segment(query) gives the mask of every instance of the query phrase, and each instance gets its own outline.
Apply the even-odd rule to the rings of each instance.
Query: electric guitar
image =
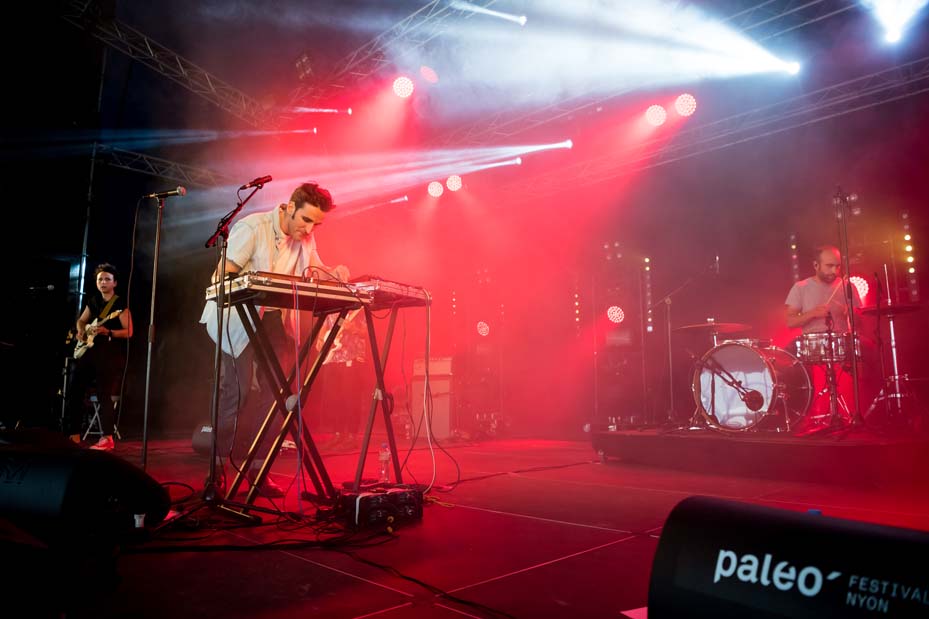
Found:
[[[76,359],[80,359],[93,344],[94,338],[96,334],[96,330],[106,322],[118,316],[123,310],[119,309],[102,318],[98,318],[88,325],[85,331],[86,338],[85,341],[78,340],[76,344],[73,356]]]

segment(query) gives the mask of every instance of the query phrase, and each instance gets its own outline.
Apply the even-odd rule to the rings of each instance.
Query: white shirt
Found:
[[[264,271],[290,275],[302,275],[308,267],[325,267],[319,256],[313,232],[302,241],[297,241],[281,231],[279,217],[280,210],[277,206],[271,211],[249,215],[238,221],[230,231],[227,250],[227,259],[240,267],[242,271]],[[223,319],[222,350],[237,358],[249,343],[248,337],[237,311],[226,308]],[[207,301],[202,313],[200,323],[205,324],[209,335],[216,343],[217,319],[217,307],[215,301]],[[258,307],[259,312],[263,312],[263,307]],[[285,319],[285,326],[291,321]]]

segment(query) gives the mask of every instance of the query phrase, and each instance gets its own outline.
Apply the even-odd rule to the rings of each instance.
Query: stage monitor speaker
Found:
[[[0,433],[0,516],[51,546],[60,543],[70,544],[80,539],[91,538],[118,541],[138,529],[138,517],[144,517],[144,525],[155,525],[162,521],[168,512],[170,501],[167,490],[139,468],[110,453],[80,448],[66,439],[44,433],[11,431]]]
[[[790,511],[706,497],[691,497],[676,505],[665,523],[653,562],[648,600],[648,619],[689,618],[790,618],[929,617],[929,533],[827,517],[815,513]]]

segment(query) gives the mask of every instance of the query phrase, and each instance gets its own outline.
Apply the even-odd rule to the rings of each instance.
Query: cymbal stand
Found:
[[[858,339],[854,302],[855,297],[849,277],[850,271],[847,222],[850,215],[850,203],[857,200],[857,195],[845,193],[840,186],[833,198],[836,213],[840,250],[842,261],[842,284],[845,297],[848,318],[851,352],[850,350],[851,373],[853,385],[853,406],[851,421],[851,426],[861,426],[865,424],[861,415],[859,381],[859,369],[857,356],[855,352]],[[830,336],[830,347],[833,341]]]
[[[666,422],[671,422],[674,418],[674,392],[673,369],[672,324],[672,318],[671,314],[672,304],[672,297],[677,294],[708,273],[712,272],[716,272],[717,264],[715,261],[709,267],[704,269],[701,273],[691,276],[680,285],[653,304],[645,308],[647,313],[647,311],[656,309],[659,305],[665,305],[668,372],[668,389],[669,401]]]
[[[892,367],[892,374],[884,378],[881,390],[874,399],[865,414],[869,417],[882,401],[888,417],[888,421],[895,424],[900,423],[915,422],[918,410],[918,403],[909,385],[909,375],[900,375],[898,363],[895,333],[893,308],[890,297],[890,290],[888,268],[884,263],[885,284],[887,289],[887,303],[888,307],[887,318],[889,332]],[[904,415],[903,400],[910,401],[917,410],[909,411],[912,415]]]

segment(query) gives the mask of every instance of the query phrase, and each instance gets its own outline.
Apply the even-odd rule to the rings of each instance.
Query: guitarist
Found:
[[[91,449],[108,451],[114,448],[113,434],[115,426],[115,417],[111,397],[120,395],[120,384],[124,372],[128,339],[132,334],[132,319],[125,299],[115,294],[118,272],[112,264],[102,263],[95,270],[95,280],[98,293],[91,295],[76,322],[78,345],[84,348],[83,353],[75,362],[68,393],[65,417],[66,431],[74,442],[80,442],[81,425],[84,417],[84,400],[87,388],[96,380],[96,391],[100,409],[101,427],[104,433]]]

